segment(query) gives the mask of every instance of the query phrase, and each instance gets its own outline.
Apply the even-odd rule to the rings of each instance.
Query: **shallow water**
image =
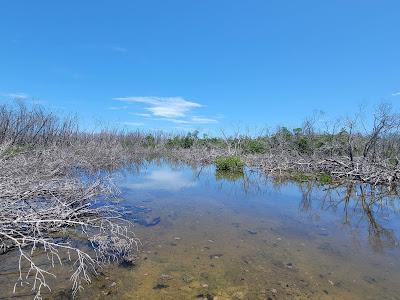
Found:
[[[108,271],[106,280],[100,280],[82,294],[94,298],[108,298],[131,299],[192,299],[196,298],[239,299],[352,299],[400,299],[400,253],[397,239],[400,230],[399,205],[397,197],[368,197],[372,190],[364,186],[341,187],[329,190],[311,183],[277,183],[255,172],[247,171],[244,177],[225,179],[212,168],[192,169],[186,166],[176,167],[165,163],[149,165],[138,172],[122,172],[118,179],[125,200],[120,203],[128,208],[145,207],[152,211],[146,213],[148,220],[160,217],[160,224],[148,227],[137,224],[136,232],[143,242],[141,259],[135,268],[112,267]],[[344,196],[348,193],[352,196],[346,201]]]
[[[213,167],[194,169],[187,166],[174,166],[165,162],[160,164],[151,163],[136,171],[124,170],[115,175],[122,192],[123,200],[118,204],[133,212],[130,217],[139,221],[135,228],[135,232],[142,242],[140,259],[135,267],[125,267],[114,265],[104,270],[104,275],[97,279],[81,293],[80,298],[85,299],[312,299],[400,299],[400,255],[398,239],[400,232],[400,206],[397,197],[379,196],[380,192],[366,186],[352,185],[345,187],[323,187],[310,183],[278,182],[250,170],[245,171],[244,176],[232,176],[228,178],[216,173]]]

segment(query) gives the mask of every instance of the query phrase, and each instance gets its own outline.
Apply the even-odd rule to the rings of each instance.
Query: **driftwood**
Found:
[[[316,175],[321,174],[326,174],[331,176],[334,180],[341,181],[347,180],[368,183],[374,185],[385,185],[390,186],[399,184],[400,180],[400,169],[392,166],[387,161],[383,161],[379,163],[370,161],[362,157],[356,158],[352,161],[345,157],[328,158],[300,157],[293,155],[270,155],[263,158],[254,158],[250,160],[249,164],[258,167],[265,172],[275,174],[286,174],[295,172],[300,173]]]
[[[20,285],[31,284],[36,299],[40,299],[42,288],[50,289],[48,278],[55,276],[50,269],[37,263],[37,253],[44,253],[50,262],[49,266],[62,265],[63,258],[70,260],[74,268],[71,274],[72,287],[74,296],[90,279],[90,274],[96,274],[99,268],[105,263],[125,257],[133,257],[137,251],[139,240],[134,236],[131,223],[124,221],[119,213],[111,207],[95,207],[96,197],[108,195],[114,195],[117,191],[110,181],[94,172],[84,175],[76,169],[85,167],[94,170],[97,166],[90,163],[94,153],[86,152],[87,158],[81,153],[79,154],[70,148],[62,149],[52,148],[40,150],[32,150],[11,155],[8,147],[3,146],[0,152],[0,252],[14,251],[19,257],[19,275],[14,290]],[[92,246],[90,251],[83,251],[73,241],[72,235],[78,235],[80,239],[85,238]]]

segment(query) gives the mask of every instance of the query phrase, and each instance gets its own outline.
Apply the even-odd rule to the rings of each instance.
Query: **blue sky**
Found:
[[[33,1],[5,0],[0,2],[0,100],[4,102],[15,97],[37,102],[61,114],[77,113],[84,127],[90,129],[105,126],[117,127],[172,130],[199,129],[214,131],[235,126],[254,128],[273,127],[283,123],[293,127],[301,123],[304,118],[320,110],[333,118],[354,113],[361,106],[370,111],[378,102],[387,101],[400,109],[400,1],[345,0],[341,1],[284,1],[222,1],[216,0],[188,1],[72,1]]]

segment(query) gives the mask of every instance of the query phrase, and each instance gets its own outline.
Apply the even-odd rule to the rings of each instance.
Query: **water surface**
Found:
[[[226,176],[217,173],[213,167],[194,169],[187,166],[174,166],[167,163],[152,163],[136,172],[126,170],[120,173],[117,181],[123,192],[123,200],[120,204],[132,211],[132,217],[139,221],[135,229],[143,244],[140,262],[133,268],[112,267],[108,270],[106,278],[99,280],[83,294],[92,298],[149,299],[268,299],[400,299],[400,253],[397,239],[400,231],[399,204],[396,196],[388,196],[386,192],[361,185],[351,185],[338,187],[318,186],[313,183],[278,182],[248,169],[244,176]]]
[[[285,299],[400,299],[400,255],[398,239],[400,232],[399,202],[397,196],[391,196],[383,189],[351,184],[344,186],[319,186],[314,183],[282,182],[247,169],[245,174],[232,175],[217,173],[213,167],[195,168],[173,165],[166,162],[156,163],[152,162],[135,169],[125,169],[115,174],[116,181],[122,191],[121,199],[117,205],[128,212],[127,217],[136,221],[135,232],[142,242],[140,258],[134,267],[113,264],[103,270],[103,275],[95,279],[80,295],[81,299]],[[70,283],[65,279],[60,288],[54,288],[51,298],[68,299],[70,294],[64,290]]]

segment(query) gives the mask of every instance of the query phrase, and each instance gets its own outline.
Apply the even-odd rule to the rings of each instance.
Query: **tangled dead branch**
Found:
[[[132,230],[132,224],[123,220],[119,212],[111,207],[96,205],[96,198],[114,195],[117,191],[109,179],[94,172],[84,175],[75,166],[94,170],[97,166],[92,165],[90,160],[81,153],[73,152],[69,149],[51,148],[23,151],[16,154],[9,151],[8,144],[3,144],[0,153],[0,251],[4,253],[14,251],[19,255],[19,277],[14,287],[14,291],[20,286],[31,284],[36,299],[40,299],[43,288],[50,290],[49,278],[56,276],[51,271],[51,267],[62,264],[65,257],[74,266],[71,276],[73,296],[86,284],[90,282],[90,274],[96,274],[99,267],[108,262],[136,254],[139,243]],[[37,262],[38,254],[46,257],[50,263],[49,268],[42,266]],[[92,246],[85,252],[78,242],[86,239]]]
[[[294,155],[276,154],[274,155],[265,156],[262,158],[253,156],[247,158],[248,165],[257,167],[267,173],[271,173],[277,175],[283,175],[292,173],[315,174],[327,174],[337,181],[355,181],[367,183],[374,185],[380,185],[393,186],[399,184],[400,180],[400,169],[390,164],[386,159],[379,162],[373,161],[360,157],[353,158],[352,162],[346,157],[319,158],[317,157],[303,157]]]

